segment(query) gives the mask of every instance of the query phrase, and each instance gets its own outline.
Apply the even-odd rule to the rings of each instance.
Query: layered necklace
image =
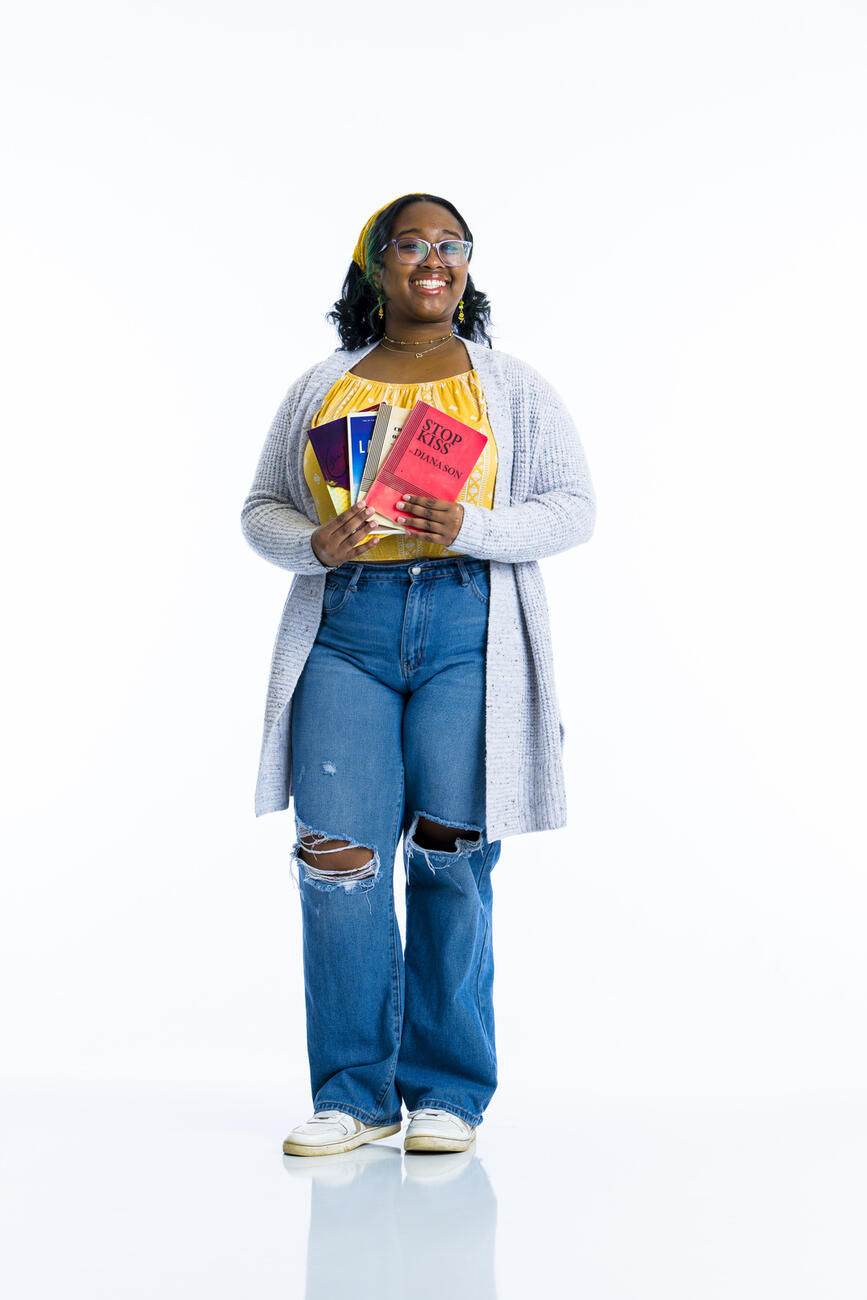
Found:
[[[383,335],[382,347],[387,350],[405,355],[413,355],[418,359],[445,345],[454,337],[454,331],[450,330],[448,334],[435,339],[427,340],[399,340],[390,338],[387,334]],[[432,345],[423,347],[421,351],[407,352],[404,348],[416,349],[421,345]],[[389,346],[389,344],[398,344],[399,346]]]

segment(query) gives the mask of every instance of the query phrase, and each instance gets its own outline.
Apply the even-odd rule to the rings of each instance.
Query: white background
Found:
[[[493,301],[495,344],[538,366],[570,404],[598,492],[598,524],[590,544],[544,562],[566,734],[569,828],[506,841],[494,878],[497,1031],[501,1083],[478,1140],[522,1134],[529,1115],[568,1145],[595,1114],[602,1133],[648,1135],[642,1114],[705,1116],[715,1132],[788,1116],[793,1134],[838,1122],[841,1154],[865,1131],[864,660],[865,220],[865,10],[842,0],[505,6],[291,6],[268,2],[34,3],[8,24],[3,39],[3,261],[4,843],[0,984],[7,1107],[44,1135],[53,1115],[151,1115],[155,1104],[223,1115],[214,1132],[252,1125],[272,1156],[286,1128],[309,1114],[298,900],[289,877],[290,814],[253,819],[252,800],[271,647],[290,575],[264,564],[244,543],[238,518],[270,420],[292,379],[337,344],[325,320],[368,214],[408,189],[445,194],[464,212],[476,240],[472,275]],[[575,1278],[601,1296],[673,1295],[762,1295],[761,1268],[715,1284],[657,1266],[631,1282],[589,1249]],[[119,1273],[73,1253],[66,1279],[90,1295],[124,1291]],[[502,1222],[498,1243],[499,1296],[532,1283]],[[296,1294],[275,1266],[257,1281],[259,1296]],[[546,1181],[534,1211],[549,1226],[564,1202]],[[788,1286],[813,1295],[811,1269],[792,1264]],[[50,1294],[35,1272],[17,1295]],[[224,1278],[245,1254],[225,1248]]]

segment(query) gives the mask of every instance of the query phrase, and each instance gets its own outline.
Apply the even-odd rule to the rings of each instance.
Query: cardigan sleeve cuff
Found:
[[[461,503],[463,507],[463,515],[461,527],[453,542],[449,545],[449,550],[477,558],[489,558],[484,553],[484,540],[487,532],[486,525],[490,511],[486,508],[467,503]]]
[[[291,570],[297,573],[316,574],[324,574],[330,571],[328,566],[322,564],[312,547],[312,532],[299,541]]]
[[[247,541],[254,551],[272,564],[298,574],[324,574],[329,570],[317,557],[312,547],[313,524],[283,502],[276,506],[273,501],[252,502],[249,498],[242,512],[242,529]]]

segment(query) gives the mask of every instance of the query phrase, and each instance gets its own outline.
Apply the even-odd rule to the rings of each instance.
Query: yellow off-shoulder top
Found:
[[[361,410],[381,402],[411,408],[418,401],[427,402],[487,435],[484,452],[455,500],[493,509],[498,462],[497,448],[489,420],[483,391],[475,369],[443,379],[407,384],[397,384],[365,379],[347,372],[332,386],[312,422],[315,427],[341,417],[350,411]],[[438,558],[459,553],[410,535],[383,537],[377,545],[365,552],[363,562],[392,562],[422,558]],[[337,516],[312,448],[308,441],[303,458],[304,476],[313,497],[321,523]]]

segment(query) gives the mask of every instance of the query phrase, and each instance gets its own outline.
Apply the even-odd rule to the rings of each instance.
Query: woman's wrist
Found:
[[[456,535],[451,544],[451,549],[458,551],[463,554],[476,555],[476,548],[482,540],[483,534],[483,516],[491,513],[484,508],[467,504],[463,505],[461,524]]]
[[[328,569],[329,567],[317,550],[316,539],[316,533],[315,530],[310,534],[310,546],[313,554],[323,568],[324,569]]]

